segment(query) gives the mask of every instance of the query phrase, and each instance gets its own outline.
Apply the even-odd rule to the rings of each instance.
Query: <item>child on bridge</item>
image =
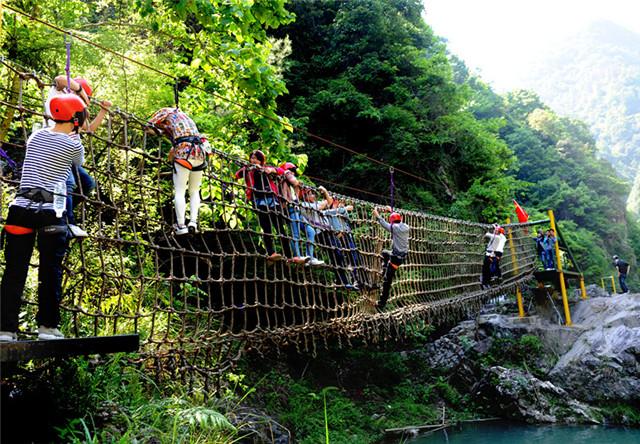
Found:
[[[161,134],[169,138],[173,145],[169,154],[169,159],[173,164],[174,201],[176,217],[176,223],[173,228],[176,235],[181,235],[198,232],[198,214],[201,201],[200,194],[200,188],[204,170],[207,166],[206,157],[212,153],[206,138],[201,136],[196,125],[192,119],[178,108],[161,108],[149,119],[147,132]],[[190,202],[190,219],[188,225],[185,225],[186,215],[186,204],[185,193],[188,187]]]
[[[66,182],[67,188],[67,194],[66,213],[69,230],[72,236],[80,238],[87,236],[87,232],[76,225],[73,209],[82,198],[86,198],[92,190],[96,189],[96,182],[83,167],[74,165],[71,170]],[[85,78],[79,77],[70,80],[69,86],[65,75],[60,75],[54,78],[54,83],[49,92],[48,98],[45,104],[45,115],[51,117],[50,103],[53,98],[64,94],[67,87],[75,94],[80,97],[87,107],[87,112],[93,93],[93,89]],[[94,119],[90,123],[88,113],[85,123],[79,131],[95,132],[102,123],[107,114],[108,110],[112,105],[110,101],[104,100],[99,102],[100,110]],[[55,123],[47,117],[46,122],[46,127],[52,127]],[[78,188],[80,196],[75,196],[71,193]],[[74,133],[69,136],[75,138],[80,138],[79,133]]]

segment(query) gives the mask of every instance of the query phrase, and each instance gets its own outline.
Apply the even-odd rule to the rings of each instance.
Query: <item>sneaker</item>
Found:
[[[356,284],[347,284],[343,287],[346,289],[352,291],[359,291],[359,286]]]
[[[0,332],[0,342],[16,342],[17,340],[17,335],[15,332],[1,331]]]
[[[79,238],[88,237],[88,233],[84,230],[78,226],[73,224],[69,224],[68,227],[72,237],[77,238]]]
[[[267,257],[267,260],[275,262],[276,261],[278,261],[282,259],[282,255],[276,252],[273,253]]]
[[[325,262],[316,258],[311,258],[308,262],[307,264],[312,266],[316,266],[323,265]]]
[[[191,220],[187,226],[188,231],[190,234],[194,234],[198,233],[198,227],[197,222]]]
[[[174,234],[177,235],[183,235],[188,233],[189,231],[188,227],[184,225],[182,225],[174,224],[173,229],[174,227]]]
[[[43,340],[50,340],[65,339],[64,335],[56,328],[51,328],[40,326],[38,329],[38,339]]]
[[[306,263],[306,259],[303,257],[295,257],[293,258],[288,260],[288,262],[298,265],[301,265]]]

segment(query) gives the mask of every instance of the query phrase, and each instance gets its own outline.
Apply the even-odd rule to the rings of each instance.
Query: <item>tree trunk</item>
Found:
[[[6,101],[12,105],[17,105],[20,88],[20,79],[17,73],[11,72],[9,79],[10,91],[7,95]],[[7,105],[7,110],[0,124],[0,142],[4,142],[5,140],[16,111],[13,107]]]

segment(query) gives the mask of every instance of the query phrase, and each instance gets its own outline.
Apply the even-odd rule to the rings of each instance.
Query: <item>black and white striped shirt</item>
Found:
[[[29,137],[26,147],[26,153],[22,169],[22,175],[19,188],[42,188],[53,193],[56,184],[61,181],[65,183],[70,172],[72,164],[80,166],[83,162],[84,148],[78,137],[62,133],[54,132],[47,128],[35,132]],[[11,205],[26,207],[38,205],[28,199],[17,196]],[[53,209],[53,203],[44,203],[41,209]]]

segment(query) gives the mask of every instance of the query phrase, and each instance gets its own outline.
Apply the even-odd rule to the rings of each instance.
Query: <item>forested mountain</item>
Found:
[[[512,164],[513,156],[498,136],[499,121],[492,119],[476,119],[467,108],[469,90],[454,81],[452,68],[444,45],[421,18],[422,4],[417,0],[368,0],[355,2],[333,1],[301,1],[290,4],[297,18],[290,26],[278,28],[277,36],[290,38],[293,49],[284,78],[289,92],[279,103],[281,111],[311,131],[424,178],[420,181],[402,174],[395,174],[401,204],[464,218],[480,216],[485,221],[506,216],[502,196],[511,194],[513,181],[502,174]],[[366,184],[368,189],[384,195],[389,189],[389,173],[386,168],[307,138],[300,149],[309,154],[309,174],[356,187]]]
[[[638,176],[640,167],[640,34],[631,32],[613,23],[603,21],[595,23],[574,37],[565,41],[537,64],[528,77],[526,85],[540,94],[543,100],[559,113],[586,121],[597,138],[599,153],[613,164],[618,174],[631,182],[640,180]],[[640,203],[636,192],[629,201],[629,208],[637,213]]]
[[[296,2],[292,7],[297,21],[278,29],[277,36],[291,39],[292,49],[284,75],[289,93],[279,101],[281,111],[308,130],[427,178],[424,183],[398,174],[396,182],[403,204],[450,216],[483,221],[502,220],[511,210],[511,198],[519,198],[536,217],[543,217],[545,208],[554,208],[579,259],[592,279],[610,268],[610,255],[615,252],[633,260],[640,251],[640,236],[636,222],[627,221],[624,203],[630,189],[606,160],[598,160],[595,141],[585,123],[558,115],[532,92],[520,91],[502,97],[469,73],[463,62],[448,53],[446,47],[421,18],[421,2],[409,0],[368,0],[356,2]],[[298,148],[310,155],[308,174],[357,187],[362,185],[381,194],[389,193],[388,173],[383,167],[307,138]]]

